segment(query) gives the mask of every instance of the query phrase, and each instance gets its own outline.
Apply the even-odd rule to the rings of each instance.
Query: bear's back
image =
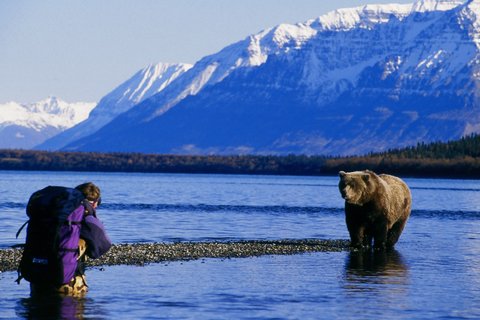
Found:
[[[379,177],[387,183],[387,185],[391,187],[396,189],[398,188],[409,193],[410,193],[410,191],[406,183],[401,179],[395,176],[390,175],[386,174],[380,174]]]
[[[388,198],[392,201],[403,207],[403,209],[409,213],[411,208],[411,193],[409,188],[405,182],[401,179],[397,177],[385,174],[382,174],[378,176],[387,183],[389,189],[388,193]]]

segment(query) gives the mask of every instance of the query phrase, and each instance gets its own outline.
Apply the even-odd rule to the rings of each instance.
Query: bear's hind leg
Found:
[[[392,227],[388,232],[387,241],[386,245],[390,248],[394,247],[394,246],[397,242],[405,226],[406,222],[406,220],[398,220]]]

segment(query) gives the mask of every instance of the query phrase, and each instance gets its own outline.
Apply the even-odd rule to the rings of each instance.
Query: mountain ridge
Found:
[[[125,113],[87,139],[77,141],[67,146],[66,150],[102,151],[98,147],[102,141],[103,151],[132,151],[162,153],[227,154],[280,154],[297,153],[343,155],[365,153],[426,142],[454,138],[476,132],[480,127],[480,122],[476,97],[478,42],[475,37],[479,34],[477,17],[479,1],[424,1],[410,5],[380,5],[338,10],[333,19],[329,14],[302,24],[277,26],[246,38],[202,59],[164,90],[139,104],[138,108]]]
[[[480,0],[419,0],[407,5],[370,5],[334,11],[302,23],[281,25],[266,29],[232,44],[186,68],[156,92],[138,88],[140,83],[147,84],[154,71],[134,76],[137,86],[120,86],[110,94],[116,98],[93,110],[89,119],[57,136],[37,148],[90,151],[202,154],[284,154],[288,153],[343,155],[377,152],[427,142],[452,139],[480,131],[479,86]],[[117,105],[123,98],[131,103],[123,109]],[[106,106],[118,111],[110,115]],[[134,99],[133,93],[138,93],[141,99]]]

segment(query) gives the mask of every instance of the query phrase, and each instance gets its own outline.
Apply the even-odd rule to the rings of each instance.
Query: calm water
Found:
[[[0,273],[0,318],[31,318],[43,312],[55,310],[66,318],[77,316],[93,319],[158,319],[447,319],[480,318],[480,181],[406,179],[413,193],[413,213],[395,251],[389,254],[322,253],[235,259],[207,259],[196,261],[154,264],[143,267],[117,266],[88,269],[90,291],[85,299],[66,299],[59,301],[31,301],[27,282],[15,285],[16,272]],[[104,203],[98,213],[115,243],[134,242],[159,242],[297,238],[348,239],[343,213],[343,202],[338,193],[336,177],[286,177],[264,176],[76,173],[0,172],[0,247],[5,248],[24,241],[24,232],[18,241],[14,235],[25,219],[25,205],[31,193],[47,185],[61,185],[74,186],[86,181],[95,181],[102,189]]]

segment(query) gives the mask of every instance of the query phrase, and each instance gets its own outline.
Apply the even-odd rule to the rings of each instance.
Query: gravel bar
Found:
[[[113,245],[107,254],[98,259],[87,259],[87,266],[126,265],[142,265],[169,261],[186,260],[194,260],[204,258],[232,258],[249,257],[265,255],[288,255],[305,253],[310,252],[331,252],[348,251],[350,242],[346,240],[308,240],[286,240],[264,241],[206,242],[153,243],[145,243],[123,244]],[[0,250],[0,272],[16,270],[22,254],[22,249],[18,248]]]

